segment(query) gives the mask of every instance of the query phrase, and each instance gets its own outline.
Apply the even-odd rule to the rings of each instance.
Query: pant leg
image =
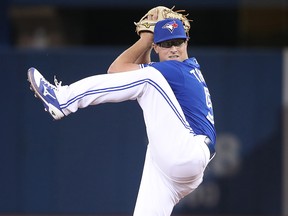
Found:
[[[69,85],[60,87],[58,91],[55,92],[57,98],[60,104],[62,110],[67,116],[71,113],[75,112],[80,108],[84,108],[90,105],[95,105],[103,103],[114,102],[120,102],[128,100],[134,100],[140,95],[147,84],[146,79],[147,75],[145,75],[147,68],[146,71],[142,70],[119,73],[113,74],[104,74],[96,75],[89,77],[83,79]]]
[[[143,172],[142,175],[141,182],[135,207],[133,216],[166,216],[170,216],[174,206],[177,202],[173,193],[173,190],[168,189],[171,184],[170,179],[165,176],[154,163],[151,157],[150,149],[148,144],[148,148],[146,154]]]
[[[167,176],[159,167],[156,161],[152,158],[151,145],[149,144],[147,149],[143,171],[139,190],[133,216],[170,216],[173,209],[178,202],[187,195],[194,191],[202,182],[205,168],[208,165],[210,153],[208,148],[204,142],[205,136],[195,136],[193,142],[194,147],[186,150],[191,150],[192,154],[199,155],[194,158],[199,158],[204,164],[201,170],[196,173],[188,178],[181,178],[177,177],[178,181]],[[199,169],[198,167],[199,165],[192,166],[188,165],[185,169],[187,170],[192,169]]]

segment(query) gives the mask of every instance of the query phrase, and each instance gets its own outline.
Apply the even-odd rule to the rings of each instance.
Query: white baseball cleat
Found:
[[[65,116],[61,109],[55,93],[61,85],[61,81],[60,83],[55,79],[54,78],[55,85],[53,85],[46,80],[41,74],[38,70],[32,67],[28,71],[28,80],[30,83],[30,89],[35,92],[35,97],[37,97],[42,101],[45,108],[45,111],[49,112],[49,113],[55,120],[59,120]]]

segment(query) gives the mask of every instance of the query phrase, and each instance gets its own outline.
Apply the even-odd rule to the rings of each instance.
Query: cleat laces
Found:
[[[62,81],[59,82],[56,78],[56,76],[54,76],[54,83],[55,85],[52,84],[45,79],[44,78],[40,80],[44,81],[43,82],[44,91],[43,89],[43,95],[46,96],[48,95],[54,99],[56,99],[48,90],[49,88],[53,90],[54,91],[58,91],[61,86],[62,82]]]
[[[62,81],[59,81],[57,80],[55,74],[54,76],[54,83],[56,88],[55,91],[57,89],[58,91],[58,88],[62,86]]]
[[[56,78],[56,76],[54,76],[54,85],[49,82],[44,78],[40,79],[45,83],[43,83],[45,86],[54,90],[58,90],[61,86],[62,88],[62,81],[58,81]]]

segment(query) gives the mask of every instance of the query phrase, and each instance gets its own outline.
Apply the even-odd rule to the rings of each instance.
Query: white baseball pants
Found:
[[[104,74],[87,77],[68,86],[62,86],[56,95],[63,112],[67,115],[87,106],[110,102],[120,102],[128,100],[137,100],[143,111],[149,144],[148,144],[143,172],[139,191],[133,216],[169,216],[179,200],[190,193],[200,185],[203,179],[203,174],[206,167],[209,162],[210,153],[208,148],[204,142],[205,136],[200,135],[195,136],[186,120],[182,110],[171,88],[165,79],[159,71],[151,67],[146,68],[133,71],[111,74]]]

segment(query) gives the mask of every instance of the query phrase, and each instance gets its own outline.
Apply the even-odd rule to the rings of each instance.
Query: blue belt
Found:
[[[212,145],[212,140],[211,142],[210,138],[206,137],[204,141],[208,148],[210,152],[210,159],[211,159],[215,156],[216,152],[213,143]]]

